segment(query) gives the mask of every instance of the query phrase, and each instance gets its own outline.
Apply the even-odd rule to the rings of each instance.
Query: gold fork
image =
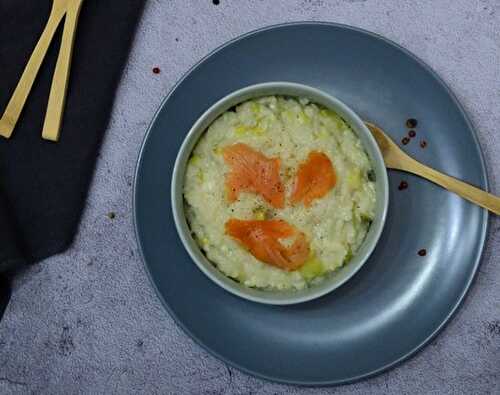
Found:
[[[58,27],[64,17],[66,17],[61,45],[52,82],[42,135],[45,140],[58,141],[67,87],[72,51],[78,18],[83,0],[53,0],[51,12],[44,30],[29,60],[0,121],[0,136],[10,138],[19,118],[48,49]]]

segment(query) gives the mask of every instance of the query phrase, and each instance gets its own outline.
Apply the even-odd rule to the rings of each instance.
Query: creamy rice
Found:
[[[334,112],[303,99],[273,96],[249,101],[238,105],[234,111],[228,111],[215,120],[198,142],[189,161],[185,177],[184,190],[187,218],[194,236],[210,261],[226,275],[250,287],[269,289],[302,289],[317,282],[349,261],[363,241],[374,216],[376,194],[374,182],[369,178],[373,174],[370,161],[359,139],[347,124]],[[289,272],[259,261],[239,243],[225,233],[225,224],[230,218],[247,219],[263,219],[265,218],[284,219],[306,235],[312,251],[311,257],[301,269]],[[229,203],[225,196],[225,176],[229,169],[223,158],[222,148],[236,143],[244,143],[267,156],[281,158],[281,175],[286,189],[287,203],[283,209],[274,209],[259,195],[242,192],[236,202]],[[311,150],[325,153],[332,162],[337,178],[336,186],[323,198],[315,200],[310,207],[289,204],[288,200],[298,166],[305,161]]]

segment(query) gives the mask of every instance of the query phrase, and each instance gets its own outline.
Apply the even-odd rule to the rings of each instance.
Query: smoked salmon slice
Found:
[[[270,204],[276,208],[283,208],[285,201],[285,193],[283,184],[280,175],[280,158],[269,158],[245,144],[241,143],[237,143],[223,148],[223,156],[226,163],[230,166],[231,170],[226,176],[227,197],[230,202],[234,202],[242,191],[259,194]]]
[[[310,206],[313,200],[324,197],[336,184],[336,174],[331,161],[326,154],[316,151],[310,152],[306,161],[299,165],[291,196],[291,201],[293,204],[303,202],[306,207]]]
[[[310,254],[310,247],[305,235],[294,227],[283,220],[249,220],[231,219],[226,222],[225,227],[226,233],[235,239],[248,249],[253,256],[259,260],[266,263],[288,271],[296,270],[302,266],[307,260]],[[295,236],[295,239],[291,246],[287,247],[282,244],[279,239],[287,238]]]

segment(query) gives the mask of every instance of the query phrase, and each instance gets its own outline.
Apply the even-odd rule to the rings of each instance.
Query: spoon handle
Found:
[[[500,198],[471,185],[433,169],[420,163],[413,159],[406,164],[404,170],[422,177],[448,190],[453,192],[466,199],[500,216]]]
[[[0,137],[10,138],[21,113],[32,86],[58,26],[63,18],[66,11],[66,1],[54,1],[50,15],[44,30],[27,64],[15,90],[10,100],[0,121]]]
[[[58,141],[60,132],[66,97],[70,71],[70,67],[75,37],[78,20],[83,0],[69,0],[68,4],[61,45],[53,77],[45,118],[42,133],[42,138],[51,141]]]

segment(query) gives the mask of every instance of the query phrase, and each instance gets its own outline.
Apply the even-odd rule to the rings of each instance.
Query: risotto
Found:
[[[209,260],[225,275],[249,287],[277,290],[302,289],[318,282],[349,262],[364,240],[374,215],[376,195],[372,167],[360,140],[345,121],[332,111],[305,99],[276,96],[269,96],[245,102],[226,112],[213,122],[197,143],[189,160],[184,181],[184,192],[186,215],[193,235]]]

